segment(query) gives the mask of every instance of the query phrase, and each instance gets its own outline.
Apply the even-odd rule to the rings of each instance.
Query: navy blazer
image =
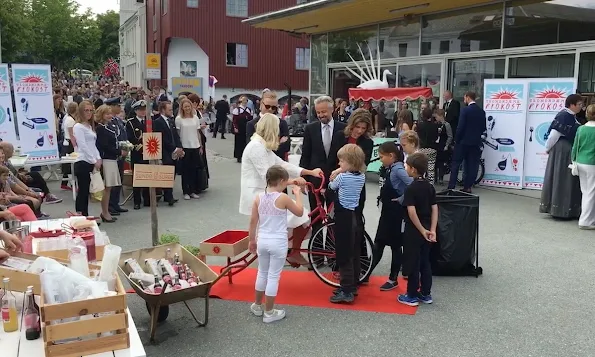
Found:
[[[455,137],[456,144],[471,146],[482,146],[482,136],[486,131],[486,116],[485,111],[476,104],[474,103],[462,108],[460,115]]]

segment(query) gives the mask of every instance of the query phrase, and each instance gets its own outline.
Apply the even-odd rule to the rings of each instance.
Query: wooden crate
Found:
[[[45,305],[43,293],[41,296],[40,311],[42,326],[42,332],[46,357],[78,357],[82,355],[90,355],[115,350],[126,349],[130,347],[130,340],[128,330],[128,316],[126,312],[126,293],[118,276],[116,282],[117,295],[113,296],[58,304]],[[62,322],[58,320],[101,313],[111,313],[109,315],[71,322]],[[55,343],[61,340],[90,336],[88,335],[98,336],[87,340],[62,343]],[[100,333],[114,331],[114,335],[101,337]]]
[[[26,292],[27,286],[33,286],[35,296],[41,293],[41,287],[40,276],[36,274],[14,270],[6,267],[0,266],[0,281],[6,277],[10,278],[10,287],[12,291],[22,292]],[[15,252],[11,256],[27,259],[33,261],[39,256],[25,253]]]
[[[242,231],[230,230],[221,233],[200,243],[200,254],[207,256],[218,256],[233,257],[248,250],[249,244],[248,231]]]
[[[61,250],[43,251],[36,251],[37,255],[51,258],[56,259],[68,261],[69,257],[69,252],[66,248]],[[103,260],[104,250],[105,246],[97,246],[95,247],[96,253],[96,261],[101,261]]]

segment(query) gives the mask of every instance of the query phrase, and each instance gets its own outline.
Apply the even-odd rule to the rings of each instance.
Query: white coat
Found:
[[[256,134],[245,148],[242,156],[241,173],[241,190],[239,206],[239,213],[246,215],[251,215],[252,206],[256,197],[261,193],[265,193],[266,183],[266,173],[269,168],[274,165],[279,165],[283,167],[288,171],[290,179],[299,177],[303,169],[297,166],[284,161],[280,158],[272,151],[266,148],[264,140]]]

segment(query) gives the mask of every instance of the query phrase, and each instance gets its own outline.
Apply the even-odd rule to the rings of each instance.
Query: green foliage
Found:
[[[160,237],[159,244],[161,245],[173,243],[177,243],[180,244],[180,238],[178,235],[170,233],[163,233]],[[199,254],[200,250],[198,247],[191,245],[187,245],[183,247],[195,256]]]
[[[119,54],[118,34],[119,30],[119,15],[112,11],[96,16],[88,10],[82,13],[78,4],[75,0],[0,0],[0,28],[2,52],[2,62],[50,63],[53,68],[60,69],[83,68],[92,70],[99,68],[107,58],[118,58]]]

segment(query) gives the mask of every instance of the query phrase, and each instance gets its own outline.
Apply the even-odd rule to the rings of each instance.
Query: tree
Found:
[[[29,41],[32,37],[31,30],[32,28],[30,20],[27,15],[30,8],[30,0],[0,0],[0,27],[2,62],[18,62],[26,58],[30,48]]]
[[[110,58],[114,58],[115,59],[119,57],[119,29],[120,25],[119,20],[119,14],[113,11],[109,11],[104,14],[97,15],[96,24],[100,34],[99,41],[99,49],[98,54],[101,58],[104,61]]]

